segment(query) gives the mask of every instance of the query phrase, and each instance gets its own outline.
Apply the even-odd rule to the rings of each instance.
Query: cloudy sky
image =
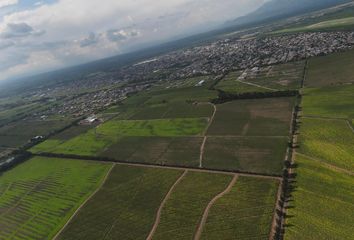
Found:
[[[129,0],[0,0],[0,80],[43,72],[131,51],[138,48],[184,36],[206,30],[254,10],[263,4],[264,0]]]

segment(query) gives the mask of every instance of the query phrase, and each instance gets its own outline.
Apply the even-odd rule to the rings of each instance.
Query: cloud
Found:
[[[0,73],[0,80],[18,75],[29,74],[46,71],[50,68],[59,68],[115,55],[140,48],[144,46],[171,40],[211,29],[228,20],[234,19],[249,12],[254,10],[262,4],[265,0],[181,0],[158,1],[154,0],[107,0],[103,1],[97,0],[49,0],[39,1],[35,8],[31,6],[24,9],[21,0],[18,8],[8,13],[0,19],[0,62],[6,62],[6,57],[11,49],[11,54],[18,56],[22,54],[29,56],[26,61],[18,61],[17,65],[14,57],[11,67],[2,69]],[[16,4],[14,0],[0,0],[0,4]]]
[[[86,47],[88,46],[97,44],[99,41],[98,37],[94,34],[96,33],[91,32],[88,37],[81,40],[80,42],[80,46],[82,47]]]
[[[18,0],[0,0],[0,8],[1,8],[9,6],[18,4]]]
[[[32,27],[25,23],[8,23],[6,27],[5,27],[3,31],[0,31],[0,37],[3,38],[7,39],[10,38],[15,38],[31,36],[39,36],[45,33],[44,31],[35,31]]]

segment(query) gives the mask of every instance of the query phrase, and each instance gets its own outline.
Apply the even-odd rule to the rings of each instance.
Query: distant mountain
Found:
[[[245,16],[226,23],[227,26],[236,26],[255,23],[261,22],[267,20],[275,20],[283,18],[290,17],[314,11],[331,7],[337,5],[345,3],[352,2],[352,0],[271,0],[252,13]]]

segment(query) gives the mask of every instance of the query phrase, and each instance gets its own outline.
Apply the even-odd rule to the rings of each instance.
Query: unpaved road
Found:
[[[185,170],[183,173],[176,181],[172,186],[167,194],[163,200],[157,212],[157,213],[156,217],[155,222],[147,238],[147,240],[151,240],[160,222],[161,214],[163,208],[167,201],[170,197],[175,188],[179,183],[185,176],[188,172],[188,170]]]
[[[202,232],[204,228],[206,221],[208,217],[209,212],[211,208],[217,200],[224,196],[224,195],[229,193],[232,189],[232,188],[235,184],[237,180],[238,176],[236,173],[233,178],[225,190],[213,198],[209,203],[206,208],[204,212],[201,220],[195,235],[194,240],[199,240],[201,237]]]

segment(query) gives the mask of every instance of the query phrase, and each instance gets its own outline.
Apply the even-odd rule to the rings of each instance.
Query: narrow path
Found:
[[[195,235],[194,240],[199,240],[201,237],[202,232],[204,228],[206,221],[208,217],[209,212],[211,208],[217,200],[224,196],[224,195],[229,193],[232,189],[236,182],[237,181],[238,175],[234,175],[233,179],[231,181],[225,190],[214,197],[209,203],[204,211],[203,215],[198,227]]]
[[[354,129],[351,122],[349,120],[345,121],[347,122],[349,128],[351,129],[352,133],[354,133]]]
[[[203,166],[203,160],[204,156],[205,146],[207,140],[207,136],[206,135],[203,139],[203,142],[200,149],[199,164],[199,168],[202,168]]]
[[[157,228],[160,222],[161,214],[162,210],[165,205],[167,201],[170,197],[175,188],[179,183],[185,176],[188,172],[188,170],[185,170],[183,173],[176,181],[172,186],[167,194],[163,200],[157,212],[157,213],[156,217],[155,222],[147,238],[145,239],[150,240],[151,240],[156,231]]]
[[[301,117],[301,118],[308,119],[317,119],[322,120],[320,119],[325,120],[346,120],[344,121],[348,120],[346,118],[326,117],[321,116],[309,115],[304,115],[302,116]]]
[[[242,81],[238,80],[235,80],[238,82],[249,85],[264,89],[272,91],[279,91],[278,89],[274,89],[263,86],[256,84]]]
[[[331,164],[321,159],[309,156],[308,155],[296,152],[296,155],[302,156],[304,157],[320,163],[330,168],[339,172],[341,172],[349,175],[354,176],[354,172],[351,171],[337,166]]]
[[[72,220],[78,213],[87,202],[100,190],[107,180],[115,165],[116,164],[112,164],[112,165],[107,173],[101,183],[93,193],[86,199],[72,215],[66,223],[53,238],[53,240],[57,239],[58,237],[69,224]]]
[[[209,120],[208,124],[203,133],[204,138],[200,150],[199,163],[199,167],[202,168],[203,166],[203,159],[205,150],[205,146],[207,139],[207,133],[210,127],[214,120],[216,113],[217,109],[216,105],[211,103],[206,103],[213,106],[213,113]]]

